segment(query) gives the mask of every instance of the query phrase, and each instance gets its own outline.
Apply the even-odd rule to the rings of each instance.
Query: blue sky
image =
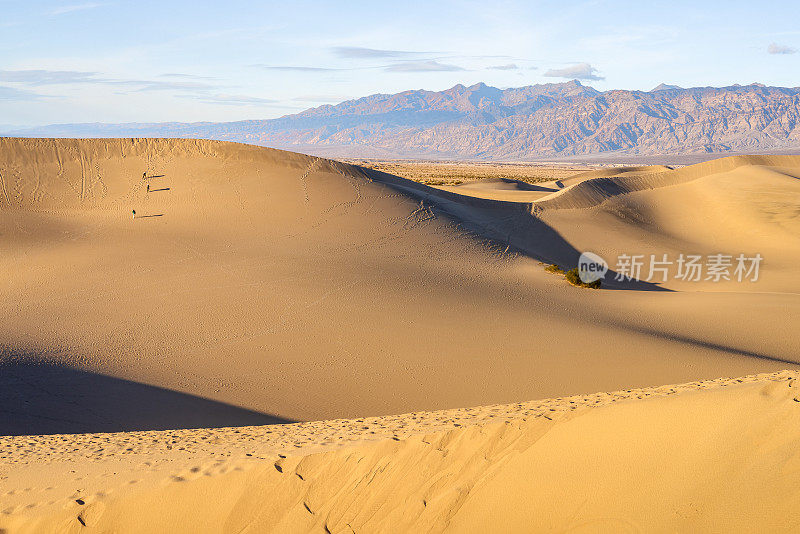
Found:
[[[482,81],[498,88],[577,79],[600,90],[616,88],[647,90],[662,82],[685,86],[745,84],[756,81],[770,85],[800,87],[800,1],[757,2],[731,1],[684,2],[546,1],[307,2],[98,0],[38,1],[0,0],[0,125],[32,125],[71,122],[219,121],[276,117],[311,107],[376,93],[392,93],[410,89],[442,90],[458,83],[467,85]]]

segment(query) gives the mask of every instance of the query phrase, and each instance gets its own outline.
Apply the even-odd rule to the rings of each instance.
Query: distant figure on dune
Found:
[[[148,194],[150,191],[150,184],[147,184],[147,188],[146,189]]]
[[[147,171],[143,172],[143,179],[146,179],[147,177],[147,173],[145,172]]]
[[[132,210],[132,218],[135,219],[136,217],[136,211],[134,210]]]

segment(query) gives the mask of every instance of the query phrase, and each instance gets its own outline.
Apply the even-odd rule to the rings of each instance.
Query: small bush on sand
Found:
[[[554,274],[564,274],[564,273],[563,269],[559,266],[555,264],[550,264],[545,267],[545,271]]]
[[[422,180],[421,183],[431,186],[446,186],[459,185],[464,182],[461,180],[434,179],[428,179],[426,180]]]
[[[597,280],[590,283],[584,283],[581,279],[577,268],[573,268],[566,272],[565,275],[566,280],[571,284],[580,287],[584,287],[589,288],[596,289],[600,288],[601,284],[601,280]]]

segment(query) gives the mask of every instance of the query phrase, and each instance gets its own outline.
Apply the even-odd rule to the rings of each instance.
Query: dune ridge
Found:
[[[245,144],[195,139],[156,139],[144,138],[122,139],[76,139],[18,138],[0,137],[0,150],[3,174],[0,207],[13,208],[35,208],[40,209],[108,206],[130,197],[116,197],[122,192],[121,187],[135,182],[139,175],[133,171],[133,167],[151,175],[156,174],[176,158],[212,158],[220,162],[233,161],[285,166],[292,168],[306,168],[313,162],[320,172],[348,172],[362,177],[364,173],[357,167],[334,161],[276,149],[266,149]],[[117,165],[109,171],[113,173],[128,172],[129,184],[103,181],[100,162]]]
[[[0,494],[0,527],[10,532],[68,532],[81,530],[229,532],[394,531],[455,532],[561,530],[626,532],[713,529],[736,533],[756,524],[772,532],[790,532],[800,524],[797,492],[790,490],[798,470],[794,448],[800,416],[798,372],[784,372],[456,410],[273,426],[146,432],[0,438],[1,463],[8,486],[28,489]],[[702,448],[685,451],[688,443],[703,443]]]
[[[630,168],[618,173],[609,170],[609,175],[596,177],[591,173],[576,176],[572,179],[588,178],[549,196],[536,201],[537,208],[542,210],[553,209],[572,209],[593,207],[617,195],[675,185],[695,180],[706,176],[730,171],[745,166],[775,166],[800,167],[800,156],[786,155],[773,156],[757,155],[746,156],[729,156],[676,169],[649,171],[648,167],[638,167]]]

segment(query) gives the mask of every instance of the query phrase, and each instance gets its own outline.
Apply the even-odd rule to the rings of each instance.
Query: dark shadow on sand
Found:
[[[417,199],[432,207],[438,215],[447,217],[463,229],[508,250],[527,256],[546,264],[556,264],[566,270],[577,267],[579,258],[582,252],[573,247],[560,233],[531,212],[531,207],[523,203],[476,198],[438,189],[379,171],[363,169],[369,178]],[[610,269],[603,280],[602,289],[607,290],[624,290],[668,292],[673,291],[653,283],[636,280],[615,280],[618,273]]]
[[[800,365],[800,361],[796,361],[759,352],[744,349],[704,340],[687,335],[659,331],[654,329],[610,322],[608,324],[614,327],[623,329],[640,334],[654,337],[697,348],[706,349],[725,353],[730,355],[741,356],[795,366]]]
[[[16,357],[0,353],[0,435],[25,435],[108,432],[280,424],[293,422],[270,415],[183,393],[73,368],[62,364],[38,362],[31,358]]]

